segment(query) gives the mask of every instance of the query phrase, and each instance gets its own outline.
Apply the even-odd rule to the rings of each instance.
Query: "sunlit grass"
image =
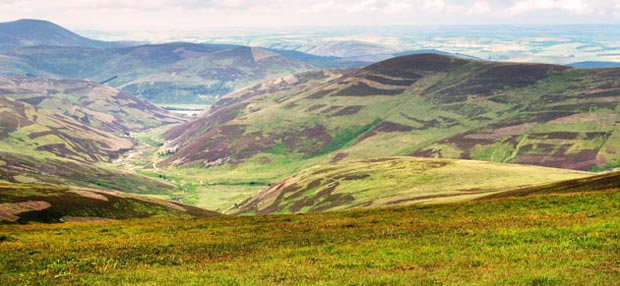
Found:
[[[148,219],[98,223],[74,223],[47,225],[0,226],[0,283],[4,285],[72,284],[83,285],[357,285],[617,285],[620,280],[620,191],[539,196],[505,200],[446,205],[409,207],[315,214],[202,219]]]

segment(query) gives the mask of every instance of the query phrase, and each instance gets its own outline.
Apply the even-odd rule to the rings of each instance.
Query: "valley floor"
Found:
[[[0,284],[5,285],[339,285],[620,285],[620,190],[601,192],[553,194],[445,205],[419,206],[313,214],[195,219],[176,219],[154,218],[111,222],[17,225],[0,225]]]

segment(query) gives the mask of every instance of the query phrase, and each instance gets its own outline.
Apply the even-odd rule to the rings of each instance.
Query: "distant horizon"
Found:
[[[200,30],[212,28],[246,28],[372,26],[511,25],[620,25],[620,1],[616,0],[414,0],[268,0],[228,0],[212,1],[178,0],[128,1],[112,0],[59,0],[55,1],[33,0],[0,0],[0,23],[22,18],[43,19],[77,30],[138,31],[147,29],[186,30]]]
[[[169,30],[147,29],[132,31],[87,30],[70,27],[46,19],[22,18],[8,22],[20,20],[46,21],[60,26],[85,37],[98,40],[142,44],[159,44],[181,42],[204,44],[226,44],[270,48],[268,49],[297,51],[322,56],[353,57],[359,56],[370,62],[387,58],[399,52],[427,50],[433,50],[494,61],[533,62],[557,64],[568,64],[591,61],[606,62],[620,62],[620,24],[568,24],[564,25],[522,24],[476,24],[454,25],[389,25],[377,26],[361,25],[339,26],[292,26],[271,28],[245,27],[207,28],[200,30]],[[366,55],[351,51],[367,51]],[[339,43],[334,47],[325,47],[334,43]]]
[[[381,25],[359,24],[351,24],[333,25],[327,24],[288,26],[238,26],[204,27],[195,29],[177,28],[169,28],[165,29],[157,28],[141,28],[117,30],[113,29],[87,28],[68,24],[69,25],[62,24],[62,21],[56,21],[51,19],[27,17],[16,18],[0,21],[0,23],[8,23],[23,20],[46,21],[63,27],[73,32],[77,32],[81,31],[119,33],[127,32],[152,31],[156,30],[168,32],[180,31],[183,32],[195,32],[217,30],[243,30],[248,31],[257,30],[261,30],[265,33],[271,33],[264,29],[271,29],[275,31],[293,31],[299,29],[342,29],[359,28],[370,29],[393,28],[423,28],[430,27],[434,28],[467,27],[533,27],[602,27],[620,27],[620,23],[555,23],[551,24],[529,23],[497,23],[475,24],[463,23],[465,24],[389,24]]]

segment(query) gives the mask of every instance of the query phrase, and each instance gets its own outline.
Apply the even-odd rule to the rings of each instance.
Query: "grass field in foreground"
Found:
[[[0,226],[0,284],[5,285],[348,285],[620,285],[620,191],[613,190],[601,192],[553,194],[446,205],[420,206],[312,214],[201,219],[139,219],[126,221],[40,225]]]

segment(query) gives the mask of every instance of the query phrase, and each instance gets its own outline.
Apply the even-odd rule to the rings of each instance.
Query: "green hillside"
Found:
[[[597,166],[618,164],[620,95],[619,69],[588,70],[551,65],[476,61],[429,54],[421,54],[394,58],[368,67],[330,82],[278,91],[220,106],[203,117],[171,130],[167,135],[169,146],[179,147],[179,151],[166,161],[167,165],[189,167],[212,166],[225,161],[247,171],[249,179],[265,168],[280,169],[280,175],[286,175],[305,166],[333,161],[408,155],[529,164],[580,170],[589,170]]]
[[[518,188],[571,179],[590,177],[591,173],[524,165],[495,163],[479,161],[398,157],[360,160],[334,163],[308,168],[280,181],[238,204],[234,211],[239,214],[257,214],[315,212],[362,208],[372,208],[401,205],[467,201]]]
[[[612,172],[607,172],[598,175],[581,178],[549,183],[530,187],[522,187],[512,190],[501,192],[480,198],[483,199],[490,199],[529,196],[534,195],[543,195],[553,193],[564,193],[587,192],[597,192],[611,190],[616,190],[620,188],[620,171],[617,170]]]
[[[0,120],[2,124],[0,131],[0,152],[7,152],[12,151],[21,153],[25,155],[37,153],[43,156],[47,153],[66,158],[70,158],[81,161],[110,161],[121,153],[133,147],[133,142],[126,138],[88,126],[70,117],[45,109],[37,109],[30,104],[2,96],[0,96]]]
[[[57,284],[74,285],[342,285],[616,285],[619,280],[620,192],[616,189],[603,192],[549,193],[525,197],[453,204],[375,209],[295,215],[232,217],[201,219],[149,219],[103,222],[42,225],[0,225],[0,283],[7,285]]]
[[[156,126],[180,122],[181,119],[163,110],[132,95],[126,94],[112,88],[81,80],[58,80],[16,77],[0,77],[0,181],[8,183],[42,183],[56,185],[92,188],[130,193],[172,195],[176,192],[176,187],[171,184],[142,176],[133,171],[116,168],[111,164],[137,145],[137,140],[131,137],[131,133]]]
[[[152,127],[181,122],[182,119],[168,113],[162,109],[133,96],[108,87],[85,81],[75,80],[57,80],[17,77],[0,77],[0,140],[1,152],[13,152],[28,155],[45,156],[50,153],[59,157],[86,162],[110,161],[134,146],[134,141],[126,136],[131,132],[143,130]]]
[[[191,216],[207,217],[219,214],[192,207],[159,200],[151,199],[112,192],[107,192],[42,185],[4,184],[0,184],[0,223],[55,222],[78,221],[91,221],[113,219],[143,218],[154,216],[172,216],[176,217]]]

